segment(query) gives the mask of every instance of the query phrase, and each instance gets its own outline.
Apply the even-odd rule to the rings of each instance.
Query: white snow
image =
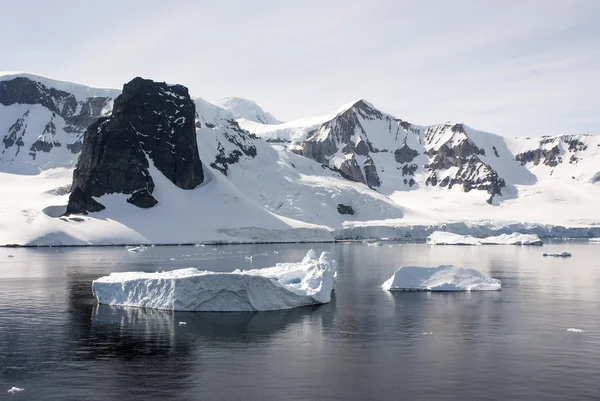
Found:
[[[547,257],[563,257],[563,258],[572,256],[572,254],[568,252],[563,252],[561,253],[542,253],[542,256]]]
[[[435,268],[426,267],[408,266],[401,266],[382,286],[384,289],[392,291],[493,291],[501,289],[501,281],[486,276],[477,270],[449,265],[443,265]]]
[[[0,245],[75,245],[228,242],[330,241],[336,239],[425,238],[433,232],[446,229],[474,237],[457,240],[462,242],[531,244],[535,239],[517,241],[517,231],[553,237],[600,236],[600,213],[596,205],[600,196],[600,183],[593,181],[600,170],[600,136],[574,136],[586,149],[574,151],[559,137],[513,139],[490,134],[464,126],[465,132],[454,132],[452,124],[401,127],[393,116],[383,113],[377,119],[352,110],[361,126],[349,136],[355,144],[368,139],[379,152],[371,154],[383,184],[375,191],[362,184],[349,181],[319,163],[293,153],[294,147],[309,134],[323,139],[328,133],[327,122],[352,109],[359,101],[353,101],[331,113],[278,124],[265,124],[243,118],[237,119],[240,125],[264,139],[276,139],[291,142],[274,144],[240,135],[245,144],[255,144],[257,157],[242,156],[236,164],[229,166],[226,177],[209,166],[222,146],[228,153],[237,149],[230,139],[237,126],[235,113],[195,97],[199,128],[197,134],[199,152],[208,180],[196,190],[184,191],[177,188],[154,169],[150,172],[157,185],[155,196],[160,203],[152,209],[140,210],[125,202],[126,195],[110,194],[98,199],[108,209],[85,216],[60,217],[65,210],[76,156],[63,146],[79,139],[65,131],[65,121],[40,105],[22,105],[0,106],[0,132],[5,132],[28,111],[25,147],[13,146],[0,153],[0,187],[11,196],[0,197]],[[425,185],[429,172],[423,166],[431,161],[425,153],[446,143],[450,146],[467,140],[486,151],[479,158],[497,171],[508,182],[501,197],[495,197],[492,205],[487,203],[489,193],[477,190],[466,192],[457,184],[451,189]],[[72,93],[79,101],[91,96],[117,97],[119,90],[97,89],[29,74],[0,75],[0,81],[24,75],[42,84]],[[529,163],[522,165],[513,158],[516,154],[537,149],[549,150],[557,145],[563,162],[557,166]],[[35,161],[29,154],[28,148],[42,133],[50,119],[56,126],[56,140],[63,144],[48,152],[38,152]],[[401,167],[394,159],[393,152],[405,143],[420,154],[413,161],[419,166],[413,176],[404,176]],[[439,172],[438,179],[455,176],[460,169],[453,167]],[[336,211],[339,204],[353,207],[355,215],[341,215]],[[345,157],[340,151],[331,156],[333,165]],[[402,181],[413,177],[415,184],[411,187]],[[356,158],[361,166],[365,158],[361,156]]]
[[[112,273],[93,281],[92,290],[99,303],[103,304],[185,311],[261,311],[285,309],[330,302],[335,283],[336,265],[329,252],[324,252],[318,257],[314,250],[310,250],[300,263],[279,263],[274,267],[225,273],[198,270],[194,268],[181,269],[167,272],[148,273],[140,272]]]
[[[14,394],[25,390],[23,388],[13,387],[7,391],[9,392],[7,393]]]
[[[482,238],[478,238],[468,235],[462,235],[449,232],[437,231],[431,234],[427,239],[427,243],[431,245],[542,245],[543,243],[537,234],[523,234],[519,233],[505,234]]]
[[[214,103],[218,106],[231,112],[235,119],[241,119],[243,118],[257,123],[268,124],[281,124],[282,122],[277,119],[271,114],[265,111],[255,102],[251,100],[237,97],[226,97],[216,100]]]

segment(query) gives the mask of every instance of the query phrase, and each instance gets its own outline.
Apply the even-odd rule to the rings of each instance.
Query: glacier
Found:
[[[440,231],[436,231],[427,237],[427,243],[431,245],[543,245],[543,241],[535,234],[523,234],[519,233],[503,234],[482,238],[476,238],[472,236]]]
[[[111,273],[92,282],[92,292],[100,304],[182,311],[265,311],[287,309],[330,302],[337,276],[336,263],[329,252],[323,252],[319,257],[314,250],[310,250],[300,263],[278,263],[275,267],[247,270],[238,270],[228,273],[205,271],[189,268],[157,273],[135,272]]]
[[[449,265],[442,265],[437,267],[400,266],[388,280],[383,283],[382,288],[391,291],[496,291],[501,289],[501,281],[484,275],[475,269],[465,268]]]

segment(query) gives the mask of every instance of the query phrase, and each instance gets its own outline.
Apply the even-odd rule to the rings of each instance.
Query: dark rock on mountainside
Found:
[[[169,180],[182,189],[193,189],[204,181],[203,168],[199,157],[195,129],[195,107],[186,87],[179,85],[169,85],[140,78],[136,78],[124,85],[122,94],[115,99],[112,116],[101,118],[87,128],[85,133],[82,150],[73,177],[72,191],[67,208],[67,214],[97,211],[101,205],[91,198],[111,193],[132,194],[127,201],[139,207],[152,207],[157,201],[152,195],[155,185],[149,170],[149,160]]]
[[[73,93],[47,86],[43,83],[26,77],[18,77],[0,82],[0,104],[6,106],[18,104],[23,105],[40,105],[50,111],[46,125],[43,131],[31,132],[30,137],[37,138],[35,142],[26,144],[23,139],[28,133],[28,123],[32,109],[27,111],[13,123],[7,134],[3,137],[4,150],[17,146],[15,156],[19,154],[22,146],[27,146],[29,154],[34,161],[39,152],[49,153],[53,148],[64,146],[75,155],[81,150],[82,137],[86,128],[100,117],[103,109],[110,104],[113,98],[105,96],[91,96],[84,99],[77,99]],[[69,143],[61,143],[57,138],[57,132],[55,120],[60,116],[64,121],[62,128],[65,132],[74,136]]]
[[[419,154],[418,151],[414,150],[407,146],[406,142],[405,144],[394,152],[394,154],[396,162],[401,164],[408,163],[412,162],[417,155]]]
[[[346,110],[308,134],[307,140],[303,141],[299,147],[291,150],[301,155],[338,170],[343,177],[350,180],[366,184],[372,188],[379,187],[381,184],[376,167],[369,154],[381,152],[367,139],[366,132],[361,123],[361,119],[367,120],[375,120],[388,119],[390,125],[398,125],[395,121],[372,107],[365,101],[359,100]],[[345,155],[349,156],[337,168],[334,164],[333,157],[339,149]],[[356,156],[363,156],[360,163]]]
[[[337,210],[339,214],[346,215],[354,215],[355,213],[354,209],[350,206],[342,204],[338,204],[337,206]]]

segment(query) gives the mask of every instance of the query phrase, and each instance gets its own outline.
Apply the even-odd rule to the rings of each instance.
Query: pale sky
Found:
[[[425,125],[457,120],[479,129],[509,136],[572,133],[600,133],[600,0],[431,0],[419,1],[381,0],[207,1],[118,0],[88,1],[0,0],[3,19],[0,25],[0,71],[23,71],[94,86],[119,88],[135,76],[186,85],[192,95],[211,101],[228,95],[250,98],[281,120],[328,113],[357,98],[364,98],[380,109],[410,122]]]

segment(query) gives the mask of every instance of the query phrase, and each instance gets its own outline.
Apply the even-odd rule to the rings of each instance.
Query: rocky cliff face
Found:
[[[0,103],[1,107],[0,136],[2,140],[0,147],[0,162],[19,165],[34,162],[38,164],[59,160],[63,163],[74,160],[81,149],[84,130],[112,107],[112,102],[118,91],[88,88],[73,84],[65,83],[27,74],[0,77]]]
[[[293,151],[337,170],[346,178],[350,180],[367,184],[372,189],[381,185],[376,166],[369,154],[381,151],[374,147],[369,139],[367,126],[373,121],[388,123],[390,128],[398,124],[389,116],[385,115],[374,108],[363,100],[359,100],[346,110],[340,113],[332,119],[313,129],[308,135],[306,139],[296,146],[292,147]]]
[[[67,208],[67,214],[93,212],[101,210],[105,207],[92,198],[112,193],[130,194],[127,202],[143,208],[154,206],[157,202],[153,196],[154,184],[149,168],[149,161],[168,179],[182,189],[193,189],[202,183],[204,178],[203,169],[199,156],[195,129],[196,111],[187,89],[180,85],[169,85],[140,78],[136,78],[124,85],[122,94],[115,99],[112,115],[98,119],[85,132],[82,150],[73,177],[72,191]]]

